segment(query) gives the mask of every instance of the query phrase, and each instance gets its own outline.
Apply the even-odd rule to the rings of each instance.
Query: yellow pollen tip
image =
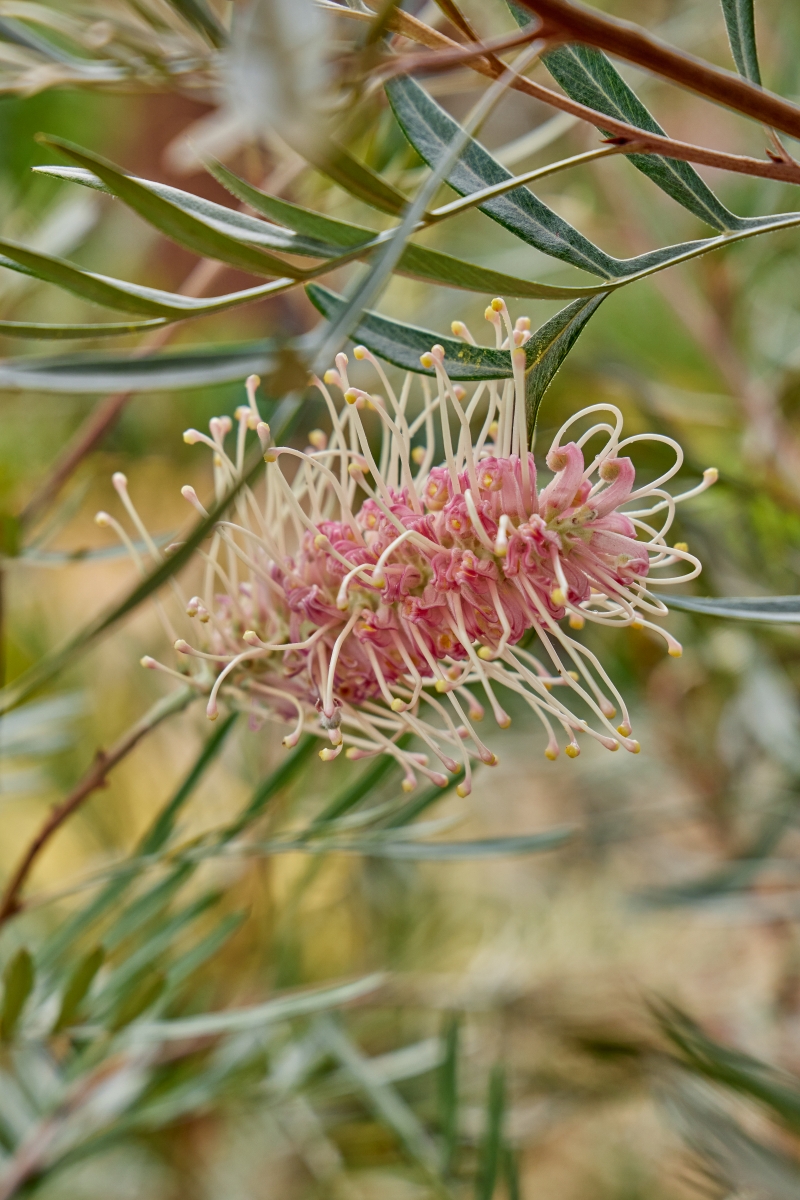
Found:
[[[316,449],[321,450],[325,449],[327,445],[327,436],[322,429],[314,429],[309,432],[308,437],[309,444]]]
[[[579,678],[578,671],[571,670],[566,673],[570,678],[577,682]]]
[[[329,385],[337,383],[339,378],[338,373],[332,369],[328,369],[323,376],[323,382]]]
[[[626,723],[621,723],[617,728],[617,732],[626,737],[630,734],[631,730],[631,726]]]
[[[502,312],[504,307],[504,301],[500,298],[495,298],[491,301],[490,308],[495,312]]]
[[[719,473],[718,469],[714,467],[710,467],[703,471],[703,477],[706,484],[713,484],[717,482],[719,478]]]
[[[529,317],[521,317],[517,319],[516,328],[523,331],[529,331],[531,327],[531,321]]]
[[[366,348],[362,345],[357,345],[354,349],[353,353],[355,358],[360,361],[366,358],[368,353]]]
[[[392,702],[390,706],[391,710],[396,713],[400,713],[406,710],[406,705],[400,698],[395,698]]]
[[[459,402],[463,401],[467,394],[465,389],[459,385],[455,385],[453,388],[453,393],[455,397]]]
[[[560,587],[558,587],[551,590],[550,597],[554,605],[559,607],[564,605],[566,598],[563,591]]]
[[[511,717],[507,714],[503,714],[497,721],[498,726],[502,729],[505,729],[510,727],[512,723]]]
[[[462,336],[466,332],[466,328],[463,322],[455,320],[451,324],[451,332],[456,336]]]
[[[424,352],[420,357],[420,362],[423,367],[428,368],[432,368],[434,365],[434,361],[433,356],[428,352]]]
[[[585,624],[585,618],[572,612],[569,617],[569,627],[575,630],[580,630],[584,628]]]
[[[608,749],[613,752],[619,750],[619,742],[614,741],[613,744],[608,744]]]
[[[558,756],[558,749],[552,749],[548,747],[544,752],[544,756],[551,761],[555,761]]]
[[[344,393],[344,397],[347,403],[351,405],[355,404],[358,399],[358,392],[352,388],[348,388]]]
[[[425,449],[421,446],[415,446],[411,452],[411,458],[415,465],[420,465],[424,462],[425,456]]]
[[[488,431],[488,435],[493,441],[498,434],[499,426],[497,421],[493,421],[490,425]]]
[[[512,352],[512,363],[516,366],[520,366],[524,368],[527,364],[527,357],[524,349],[518,348]]]
[[[363,469],[358,463],[351,463],[348,467],[348,472],[352,478],[356,478],[357,479],[364,475]]]
[[[469,786],[464,783],[457,785],[456,792],[459,798],[466,798],[470,794],[471,790]]]
[[[679,645],[675,645],[668,648],[668,652],[669,656],[676,658],[680,658],[682,655],[682,647]]]
[[[359,750],[355,747],[349,747],[345,752],[345,757],[351,761],[356,760],[359,756]]]
[[[630,743],[628,748],[630,752],[636,754],[640,753],[641,748],[640,744],[637,740],[633,739]]]
[[[326,747],[319,751],[319,756],[321,760],[326,762],[335,759],[338,755],[339,751],[338,748]]]
[[[688,543],[684,542],[676,542],[674,546],[674,550],[681,552],[688,552]]]
[[[644,623],[639,620],[635,620],[630,623],[630,628],[636,630],[642,630],[644,627]]]
[[[574,759],[578,757],[580,753],[580,747],[570,742],[565,748],[565,754],[569,757]]]
[[[438,693],[444,693],[448,691],[448,684],[446,680],[442,679],[438,679],[435,683],[435,691]]]
[[[317,549],[326,549],[330,545],[329,540],[326,536],[320,533],[315,536],[314,540],[314,544]]]
[[[218,710],[208,711],[206,714],[209,721],[215,721],[218,717]]]
[[[404,779],[401,785],[401,790],[406,793],[409,793],[415,790],[416,785],[415,782],[410,779]]]
[[[271,449],[264,453],[264,461],[269,464],[277,462],[278,457],[277,450]]]
[[[485,661],[491,661],[493,657],[493,652],[488,646],[482,646],[476,651],[479,658]]]

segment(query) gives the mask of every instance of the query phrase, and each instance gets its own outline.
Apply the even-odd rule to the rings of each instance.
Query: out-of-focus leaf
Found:
[[[577,44],[558,47],[544,56],[545,65],[568,96],[585,105],[641,129],[658,134],[665,132],[638,98],[603,52],[593,47]],[[720,230],[738,228],[741,221],[722,204],[689,163],[654,155],[632,154],[626,156],[633,165],[679,203],[708,224]],[[511,2],[510,7],[519,25],[523,27],[530,23],[531,13]]]
[[[505,1112],[505,1072],[502,1066],[498,1064],[493,1069],[490,1077],[486,1108],[486,1130],[476,1179],[475,1194],[476,1200],[492,1200],[501,1165],[501,1157],[503,1142],[503,1127]]]
[[[164,990],[167,980],[162,972],[146,968],[136,983],[122,997],[117,1007],[112,1013],[108,1022],[109,1032],[116,1033],[133,1022],[157,1002]]]
[[[103,936],[104,947],[109,951],[116,948],[167,909],[173,897],[186,882],[193,872],[193,864],[183,863],[170,869],[165,877],[138,897],[119,912]]]
[[[725,617],[734,619],[784,624],[800,623],[800,596],[719,598],[676,596],[669,596],[667,603],[670,608],[701,614]]]
[[[572,827],[561,827],[538,834],[501,838],[492,838],[476,840],[428,842],[384,841],[375,836],[349,839],[329,838],[320,841],[292,840],[268,843],[268,853],[304,851],[313,854],[345,853],[370,857],[425,861],[456,861],[544,852],[565,844],[574,834]]]
[[[257,785],[250,799],[242,811],[226,828],[221,838],[222,841],[228,841],[246,828],[261,816],[272,798],[288,785],[307,761],[318,741],[313,735],[305,734],[298,744],[279,766]]]
[[[450,1014],[445,1022],[442,1037],[445,1050],[443,1059],[439,1068],[438,1085],[439,1124],[441,1132],[440,1172],[446,1178],[451,1174],[458,1142],[459,1125],[458,1114],[458,1065],[460,1042],[460,1022],[457,1014]]]
[[[756,43],[753,0],[721,0],[722,7],[728,34],[731,50],[737,70],[743,77],[760,86],[761,80]]]
[[[215,928],[190,949],[170,964],[168,972],[168,984],[171,990],[181,983],[218,952],[240,926],[246,918],[246,912],[236,912],[224,917]]]
[[[219,49],[227,43],[227,35],[215,16],[208,7],[204,0],[168,0],[169,4],[195,29],[203,34],[214,47]]]
[[[756,1197],[760,1200],[794,1200],[800,1189],[800,1172],[796,1162],[772,1147],[766,1145],[747,1134],[730,1116],[715,1105],[694,1080],[683,1080],[670,1087],[667,1096],[667,1109],[674,1125],[697,1155],[723,1195]]]
[[[620,273],[619,262],[589,241],[526,188],[520,187],[505,195],[493,198],[479,205],[480,209],[524,241],[545,253],[596,275],[611,279]],[[385,89],[398,122],[409,141],[424,160],[433,168],[440,162],[450,144],[465,131],[439,106],[412,77],[404,76],[390,80]],[[455,191],[464,195],[512,178],[511,174],[476,141],[471,138],[455,166],[446,173],[446,180]]]
[[[3,972],[3,1000],[0,1012],[0,1036],[3,1041],[11,1041],[14,1036],[18,1023],[35,982],[35,970],[32,956],[26,948],[21,948],[12,958]]]
[[[74,968],[63,994],[59,1015],[53,1027],[53,1033],[57,1033],[75,1022],[78,1017],[80,1007],[88,992],[97,973],[105,959],[105,953],[102,947],[98,946],[83,957]]]
[[[313,0],[249,0],[234,11],[231,38],[225,73],[228,101],[251,138],[268,137],[274,130],[290,146],[304,155],[310,154],[328,139],[333,98],[330,89],[331,74],[328,61],[333,33],[331,15]]]
[[[325,1047],[340,1063],[359,1086],[371,1107],[397,1136],[412,1158],[433,1175],[436,1170],[436,1148],[414,1113],[395,1089],[372,1069],[369,1058],[363,1055],[340,1026],[330,1018],[321,1018],[314,1026],[315,1034]]]
[[[381,974],[373,974],[348,983],[311,989],[279,997],[260,1005],[250,1007],[169,1020],[139,1023],[133,1032],[137,1040],[160,1042],[256,1030],[275,1022],[292,1019],[349,1003],[368,995],[382,985],[385,977]]]
[[[171,836],[178,814],[192,794],[208,768],[220,752],[238,716],[237,712],[232,712],[217,723],[213,731],[206,741],[183,781],[140,840],[136,853],[140,855],[154,854],[161,849]]]
[[[163,325],[167,322],[163,319],[140,321],[73,324],[55,324],[15,321],[0,321],[0,336],[41,340],[62,340],[117,336],[143,332]]]
[[[331,139],[324,143],[304,152],[313,165],[344,190],[378,210],[398,217],[409,203],[404,195],[364,164],[355,158],[342,146]]]
[[[134,352],[80,353],[69,355],[25,357],[0,360],[0,387],[25,391],[47,391],[62,394],[80,393],[101,394],[111,391],[155,391],[184,389],[233,381],[254,373],[260,375],[266,382],[273,373],[294,362],[297,384],[305,383],[306,373],[291,347],[277,345],[272,339],[222,346],[203,346],[139,356]]]
[[[662,1002],[652,1006],[662,1029],[681,1054],[684,1064],[694,1072],[758,1101],[769,1108],[793,1131],[800,1131],[800,1079],[733,1048],[714,1041],[685,1013],[672,1004]]]
[[[40,142],[50,148],[57,149],[80,166],[95,173],[110,190],[150,224],[175,241],[202,256],[221,261],[253,274],[264,276],[301,278],[304,273],[264,249],[237,239],[190,213],[118,169],[114,164],[61,138],[39,135]]]
[[[503,1149],[502,1156],[503,1173],[508,1194],[508,1200],[521,1200],[521,1191],[519,1175],[519,1167],[516,1154],[511,1146],[506,1145]]]
[[[364,771],[348,786],[332,799],[329,803],[310,823],[305,832],[305,836],[311,836],[323,830],[327,824],[340,818],[358,804],[363,798],[371,793],[396,764],[388,755],[384,755]],[[399,747],[404,748],[411,739],[405,735],[398,740]]]

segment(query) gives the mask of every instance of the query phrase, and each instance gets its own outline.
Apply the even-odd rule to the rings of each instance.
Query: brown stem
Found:
[[[0,927],[21,911],[20,893],[38,856],[59,828],[82,804],[91,793],[105,784],[109,771],[131,752],[139,742],[166,718],[184,709],[197,695],[195,688],[187,687],[178,689],[159,701],[107,751],[99,750],[92,765],[82,779],[64,800],[53,808],[13,872],[0,901]]]
[[[730,72],[673,47],[632,23],[597,12],[571,0],[518,0],[521,4],[546,22],[549,31],[554,30],[570,40],[592,45],[671,80],[684,87],[787,134],[800,139],[800,107]]]

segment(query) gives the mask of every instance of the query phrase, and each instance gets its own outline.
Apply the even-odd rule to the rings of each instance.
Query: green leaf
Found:
[[[582,104],[646,131],[661,134],[666,133],[628,85],[603,52],[593,47],[577,44],[567,44],[547,53],[542,60],[567,95]],[[715,229],[737,229],[741,221],[722,204],[689,163],[654,155],[632,154],[626,156],[633,165],[679,203]],[[523,27],[530,23],[531,13],[512,2],[509,6],[518,24]]]
[[[441,1132],[441,1161],[440,1170],[443,1177],[449,1177],[453,1168],[458,1141],[458,1066],[460,1035],[460,1021],[457,1014],[450,1014],[445,1021],[442,1037],[445,1052],[438,1074],[438,1090],[439,1124]]]
[[[300,237],[290,230],[267,222],[174,187],[135,176],[125,175],[126,179],[151,192],[157,197],[224,234],[248,244],[261,245],[295,254],[321,258],[335,255],[342,243],[330,238],[328,242],[316,236]],[[61,180],[72,182],[114,196],[118,194],[93,172],[85,168],[44,165],[33,168],[34,173]],[[374,236],[374,231],[365,230],[357,241],[365,241]]]
[[[239,240],[187,211],[119,169],[106,160],[60,138],[40,134],[38,139],[44,146],[57,149],[79,165],[94,172],[110,190],[146,221],[168,237],[201,256],[223,262],[255,275],[302,278],[305,273],[265,250]]]
[[[49,680],[156,591],[191,559],[196,549],[213,530],[243,486],[249,486],[263,469],[263,460],[260,449],[246,462],[242,478],[209,512],[208,517],[200,520],[182,544],[168,557],[154,567],[149,574],[135,584],[121,600],[105,609],[62,645],[0,691],[0,712],[8,711]],[[299,414],[300,405],[296,396],[290,395],[278,406],[272,417],[273,436],[279,441],[288,436]],[[184,702],[176,697],[176,703]]]
[[[503,1149],[503,1173],[505,1178],[508,1197],[508,1200],[521,1200],[521,1191],[519,1175],[519,1168],[516,1154],[511,1146],[506,1145]]]
[[[288,277],[230,294],[203,299],[199,299],[127,282],[83,270],[64,260],[0,239],[0,266],[52,283],[83,298],[107,307],[140,313],[152,317],[163,317],[179,320],[218,312],[280,292],[296,285],[297,279]]]
[[[221,837],[221,841],[228,841],[246,828],[262,815],[272,798],[287,786],[306,763],[317,744],[317,739],[312,735],[305,733],[298,744],[279,766],[257,785],[249,801],[241,812],[226,828]]]
[[[653,1009],[663,1030],[684,1057],[686,1064],[694,1071],[739,1093],[757,1100],[771,1109],[793,1131],[800,1132],[800,1079],[741,1052],[714,1041],[687,1015],[672,1004],[662,1002],[654,1005]]]
[[[162,972],[146,968],[129,992],[122,997],[118,1005],[111,1015],[108,1024],[109,1031],[115,1033],[129,1025],[155,1004],[163,992],[166,985],[166,978]]]
[[[28,391],[45,391],[67,394],[77,393],[104,394],[111,391],[157,391],[199,387],[234,381],[253,373],[260,375],[268,388],[271,375],[290,369],[294,372],[289,384],[304,384],[307,373],[291,347],[267,340],[221,346],[199,346],[186,349],[139,356],[134,352],[80,353],[69,355],[11,358],[0,361],[0,387]]]
[[[227,43],[227,34],[203,0],[168,0],[169,5],[182,16],[185,21],[198,31],[202,33],[215,48],[222,48]]]
[[[35,971],[32,956],[26,948],[20,948],[8,964],[3,972],[3,1001],[0,1013],[0,1038],[7,1043],[12,1040],[25,1005],[33,989],[35,978]]]
[[[142,837],[135,852],[138,857],[153,854],[160,850],[171,836],[178,814],[192,794],[208,768],[220,752],[239,715],[235,710],[217,723],[213,731],[206,741],[183,781]]]
[[[304,153],[310,163],[347,192],[374,208],[394,216],[400,216],[408,202],[406,197],[363,163],[356,159],[343,147],[329,138],[319,143],[315,152],[305,149]]]
[[[526,187],[520,187],[506,194],[490,199],[477,207],[524,241],[545,253],[599,276],[612,278],[620,274],[620,261],[608,255],[561,218]],[[404,76],[390,80],[385,87],[396,118],[407,138],[423,159],[434,168],[446,153],[450,144],[464,134],[457,122],[437,104],[412,77]],[[469,140],[457,163],[446,175],[447,182],[461,196],[514,177],[474,139]]]
[[[503,1067],[498,1064],[493,1069],[490,1077],[486,1108],[486,1129],[476,1179],[475,1196],[477,1200],[492,1200],[501,1164],[501,1155],[503,1143],[503,1127],[505,1111],[505,1073]]]
[[[575,296],[576,290],[525,280],[462,260],[437,250],[409,242],[404,248],[396,268],[397,272],[410,277],[489,294],[523,298],[564,299]],[[343,248],[364,245],[364,252],[360,257],[366,261],[385,244],[391,231],[381,234],[367,228],[335,220],[286,201],[271,197],[242,180],[220,164],[212,164],[209,168],[214,176],[235,195],[254,208],[304,234],[325,239]]]
[[[663,135],[665,131],[648,111],[602,51],[592,47],[574,44],[557,48],[544,57],[545,65],[566,93],[579,102],[646,131]],[[626,156],[633,165],[685,208],[716,229],[734,229],[739,227],[739,219],[722,204],[689,163],[656,155],[632,154]]]
[[[421,366],[420,356],[437,343],[443,346],[445,353],[444,366],[453,380],[501,379],[512,376],[511,357],[508,351],[476,346],[414,326],[400,323],[367,310],[352,335],[353,340],[364,344],[375,354],[402,368],[422,374],[435,375],[434,369]],[[534,418],[543,394],[583,327],[605,298],[605,294],[575,301],[539,328],[525,345],[528,380],[528,401]],[[337,315],[344,303],[343,299],[320,285],[307,285],[306,290],[313,304],[330,320]]]
[[[118,336],[139,333],[160,327],[167,323],[164,318],[142,321],[71,324],[55,324],[14,321],[0,321],[0,336],[15,338],[46,340],[62,340]]]
[[[83,957],[74,968],[63,994],[60,1012],[51,1032],[57,1033],[76,1022],[81,1004],[85,998],[97,973],[105,960],[105,952],[102,946],[98,946]]]
[[[527,426],[530,433],[535,430],[540,406],[544,393],[586,324],[606,297],[606,293],[584,300],[576,301],[558,313],[535,332],[525,347],[529,363],[533,356],[533,364],[528,369],[526,387]]]
[[[719,598],[676,596],[670,596],[667,601],[669,608],[695,613],[744,620],[782,624],[791,624],[800,623],[800,596]]]
[[[300,849],[307,853],[316,854],[346,853],[367,857],[421,861],[459,861],[544,852],[560,847],[575,835],[572,827],[558,827],[538,834],[475,840],[428,842],[382,841],[377,836],[354,839],[327,838],[319,842],[296,840],[269,843],[265,848],[270,854],[281,852],[295,852]]]
[[[370,794],[397,763],[389,755],[382,755],[356,778],[351,784],[339,792],[329,803],[311,822],[304,832],[304,836],[312,836],[324,830],[325,826],[343,816],[359,803],[365,796]],[[404,734],[397,743],[400,748],[404,748],[411,739]]]
[[[722,7],[734,62],[739,73],[751,82],[760,86],[761,80],[756,44],[753,0],[721,0]]]
[[[103,936],[103,944],[107,951],[113,950],[132,937],[166,911],[174,896],[183,886],[194,872],[194,864],[182,863],[170,869],[165,877],[117,913],[113,922]]]
[[[170,966],[168,972],[168,983],[171,991],[189,977],[221,948],[241,925],[247,916],[247,912],[237,912],[224,917],[216,927]]]
[[[346,1004],[370,994],[384,983],[383,974],[373,974],[348,983],[309,989],[279,997],[262,1004],[250,1007],[169,1020],[158,1021],[139,1025],[136,1030],[137,1040],[161,1042],[244,1032],[261,1028],[279,1021],[289,1020]]]

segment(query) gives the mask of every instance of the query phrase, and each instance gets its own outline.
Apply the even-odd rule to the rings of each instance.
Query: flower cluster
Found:
[[[256,430],[267,462],[264,496],[242,487],[205,549],[205,587],[184,605],[198,632],[174,640],[186,676],[209,693],[207,716],[216,717],[219,699],[250,713],[254,722],[271,717],[294,725],[283,744],[295,745],[305,728],[326,740],[319,757],[393,755],[404,768],[404,788],[412,790],[420,774],[443,786],[449,772],[465,771],[459,794],[470,793],[472,760],[498,761],[474,729],[485,713],[474,692],[482,694],[501,728],[511,723],[497,692],[503,688],[521,697],[543,725],[547,758],[557,758],[561,729],[568,757],[579,754],[579,735],[594,738],[609,750],[639,751],[623,699],[595,655],[563,627],[579,630],[587,622],[650,628],[665,638],[670,655],[681,654],[675,638],[651,620],[668,610],[649,590],[654,570],[680,564],[688,569],[658,581],[672,585],[696,577],[701,566],[684,545],[667,545],[676,501],[698,494],[717,479],[710,468],[697,488],[674,497],[663,487],[683,463],[679,445],[661,434],[622,437],[622,415],[612,405],[595,404],[574,415],[558,431],[546,457],[550,480],[540,489],[526,421],[524,345],[531,333],[526,317],[513,324],[502,300],[487,308],[499,348],[510,349],[513,378],[476,384],[470,396],[447,376],[443,347],[434,345],[421,361],[436,381],[409,373],[398,396],[379,362],[365,347],[355,347],[355,358],[372,364],[381,392],[351,386],[345,353],[323,380],[313,377],[329,413],[329,432],[313,430],[305,451],[275,445],[255,403],[256,376],[247,380],[248,404],[237,410],[236,450],[225,448],[234,423],[226,416],[210,421],[210,436],[189,429],[184,440],[211,448],[218,500],[241,476],[247,430]],[[674,463],[662,477],[637,489],[633,462],[624,452],[638,442],[665,441],[674,451]],[[152,556],[159,556],[128,495],[125,478],[117,474],[114,484]],[[383,434],[377,459],[361,417],[367,410],[377,415]],[[100,523],[111,524],[137,554],[126,532],[106,513]],[[182,493],[199,512],[206,513],[193,488]],[[406,748],[403,734],[412,734],[427,750]],[[453,333],[474,342],[464,323],[454,322]],[[414,382],[421,381],[421,403],[411,402]],[[442,445],[444,462],[433,466],[436,442]],[[148,656],[145,666],[176,673]],[[568,441],[573,425],[584,431]]]

